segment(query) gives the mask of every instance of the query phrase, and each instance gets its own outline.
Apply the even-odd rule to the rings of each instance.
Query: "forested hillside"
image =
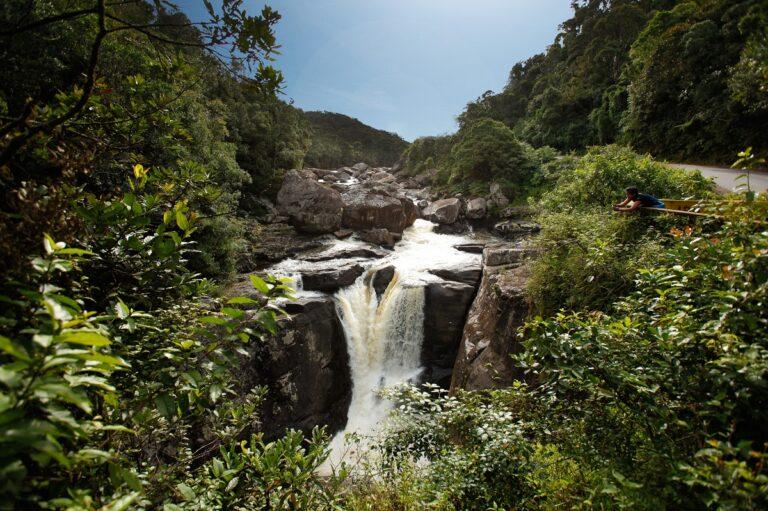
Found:
[[[664,0],[590,0],[574,3],[574,16],[562,24],[560,33],[546,52],[514,65],[505,88],[497,94],[489,91],[468,105],[458,118],[461,129],[484,117],[502,121],[521,139],[537,147],[548,145],[563,151],[580,150],[590,145],[620,142],[659,157],[698,162],[729,162],[735,146],[752,146],[761,150],[768,147],[764,134],[768,125],[768,92],[764,85],[768,77],[766,26],[768,7],[762,0],[720,0],[703,2]]]
[[[305,159],[307,165],[324,168],[333,168],[363,162],[376,166],[392,166],[409,144],[396,134],[376,129],[364,124],[358,120],[345,115],[331,112],[317,112],[309,111],[304,114],[309,121],[312,131],[312,141]]]

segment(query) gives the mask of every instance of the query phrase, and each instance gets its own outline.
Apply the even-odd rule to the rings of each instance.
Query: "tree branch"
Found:
[[[108,32],[106,25],[106,13],[105,0],[99,0],[95,9],[98,16],[98,24],[99,28],[92,46],[86,77],[86,81],[81,96],[69,110],[60,116],[39,125],[29,128],[26,132],[11,139],[0,155],[0,168],[8,164],[14,155],[30,140],[38,134],[48,132],[79,114],[87,104],[93,91],[100,50],[102,43]]]
[[[94,14],[98,14],[98,6],[91,8],[68,12],[35,21],[23,26],[7,30],[0,31],[0,37],[5,37],[14,36],[26,31],[34,30],[53,23],[77,18],[85,15]]]

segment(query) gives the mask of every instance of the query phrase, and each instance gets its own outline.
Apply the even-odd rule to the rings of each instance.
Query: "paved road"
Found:
[[[718,186],[730,191],[733,191],[740,184],[746,183],[744,179],[739,180],[735,179],[744,172],[743,171],[734,169],[708,166],[668,163],[669,166],[685,169],[697,169],[701,171],[704,176],[713,178]],[[751,189],[755,191],[762,192],[768,190],[768,173],[753,171],[749,177]]]

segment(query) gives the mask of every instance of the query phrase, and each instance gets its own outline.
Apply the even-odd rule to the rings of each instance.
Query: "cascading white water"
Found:
[[[391,410],[392,403],[378,396],[379,390],[417,379],[421,371],[421,352],[424,335],[424,313],[425,287],[429,281],[440,280],[426,270],[449,266],[478,264],[479,255],[456,251],[452,245],[467,241],[464,237],[432,233],[435,224],[419,219],[415,225],[407,230],[394,252],[360,277],[353,285],[338,291],[336,295],[337,311],[345,333],[350,360],[352,384],[352,397],[345,429],[334,437],[331,443],[331,457],[320,472],[329,472],[343,462],[353,466],[365,455],[366,440],[376,432]],[[395,275],[379,300],[371,282],[377,269],[388,265],[395,266]],[[359,435],[353,445],[346,441],[350,432]]]

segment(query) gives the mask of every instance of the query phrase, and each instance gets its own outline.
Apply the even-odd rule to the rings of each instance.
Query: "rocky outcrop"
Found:
[[[516,238],[528,236],[539,232],[541,229],[540,225],[534,222],[524,220],[514,219],[512,220],[507,220],[494,224],[494,230],[495,232],[507,238]]]
[[[361,240],[377,245],[388,248],[393,248],[396,242],[402,238],[400,234],[393,233],[384,228],[376,228],[360,232],[358,235]]]
[[[401,194],[396,185],[368,181],[350,188],[342,194],[343,206],[342,224],[348,228],[356,230],[367,230],[377,228],[384,228],[391,232],[400,234],[407,227],[413,224],[417,216],[417,208],[410,199]]]
[[[372,247],[361,246],[355,247],[354,246],[345,248],[328,250],[300,257],[303,261],[318,262],[342,259],[363,258],[373,259],[382,258],[386,256],[388,252]]]
[[[336,260],[332,260],[323,265],[319,265],[301,273],[303,289],[307,291],[322,291],[328,293],[332,293],[343,287],[349,286],[364,272],[364,268],[358,263],[353,261],[342,263]]]
[[[379,300],[384,293],[394,277],[396,270],[394,266],[390,265],[385,267],[384,267],[377,270],[371,274],[372,284]]]
[[[471,253],[479,253],[479,254],[483,253],[485,247],[485,243],[465,243],[461,244],[455,245],[452,247],[460,251]]]
[[[461,201],[457,198],[450,198],[435,201],[422,211],[422,216],[426,219],[439,224],[454,224],[458,218],[461,211]]]
[[[502,253],[509,261],[513,253],[518,260],[524,259],[524,254],[520,252],[508,252],[499,248],[487,248],[484,257],[486,263],[479,289],[468,314],[453,371],[451,383],[451,393],[461,389],[474,390],[506,387],[514,380],[523,378],[523,373],[515,364],[510,355],[519,352],[522,347],[516,335],[518,328],[524,323],[529,309],[525,296],[525,286],[527,278],[527,267],[516,263],[492,266],[487,263],[503,260]]]
[[[422,347],[422,363],[425,369],[423,375],[424,381],[438,384],[447,389],[450,383],[452,370],[458,353],[464,323],[476,289],[474,285],[458,282],[445,281],[428,283],[425,292],[424,339]]]
[[[466,210],[466,218],[473,220],[477,220],[481,219],[485,217],[487,212],[487,202],[485,198],[480,197],[474,198],[467,201]]]
[[[308,233],[330,233],[338,230],[341,224],[343,204],[339,192],[331,188],[327,188],[318,182],[314,173],[308,170],[289,170],[285,175],[282,186],[277,197],[277,205],[280,213],[289,217],[291,223],[297,230]]]
[[[476,288],[479,284],[482,274],[482,269],[480,265],[475,266],[468,266],[433,269],[428,272],[445,280],[471,285]]]
[[[268,440],[280,436],[288,428],[310,431],[315,425],[326,425],[331,434],[343,428],[351,396],[351,378],[346,344],[342,327],[336,315],[334,302],[331,297],[304,298],[289,305],[290,316],[280,320],[278,332],[257,345],[255,358],[250,361],[250,366],[243,369],[243,380],[266,386],[268,390],[261,416],[262,428]]]
[[[498,210],[502,209],[508,206],[510,202],[506,195],[502,191],[500,183],[492,183],[490,187],[490,191],[488,199],[488,207],[492,207]]]

